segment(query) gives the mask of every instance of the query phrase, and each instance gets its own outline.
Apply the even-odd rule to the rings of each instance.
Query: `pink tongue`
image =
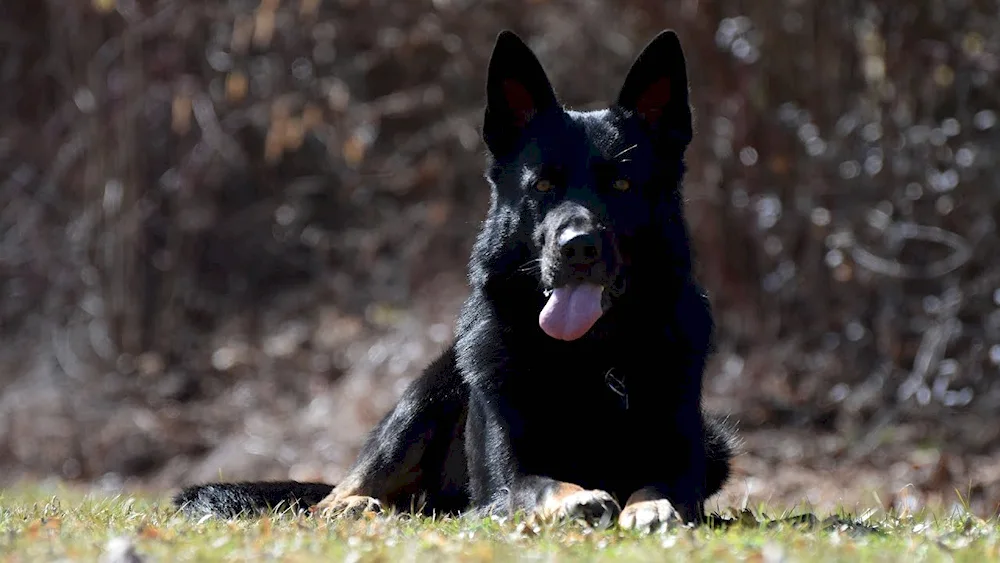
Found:
[[[601,299],[603,287],[592,284],[582,284],[574,287],[561,287],[553,291],[539,316],[539,324],[543,331],[552,338],[569,341],[582,337],[602,315]]]

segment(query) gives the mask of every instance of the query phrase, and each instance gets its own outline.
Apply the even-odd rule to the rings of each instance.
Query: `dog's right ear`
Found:
[[[618,96],[617,105],[637,115],[655,136],[662,139],[670,138],[686,146],[692,138],[692,117],[689,102],[689,89],[685,58],[677,33],[671,30],[665,30],[652,39],[637,57],[628,73]]]
[[[534,117],[558,104],[553,88],[539,60],[526,44],[513,31],[505,30],[499,33],[489,62],[486,93],[487,101],[483,127],[483,138],[492,154],[502,154],[509,150],[525,127]]]

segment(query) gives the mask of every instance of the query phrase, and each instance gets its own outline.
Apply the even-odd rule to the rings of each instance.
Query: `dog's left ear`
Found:
[[[688,93],[688,82],[685,59],[677,34],[672,30],[665,30],[652,39],[637,57],[629,71],[618,96],[617,105],[622,108],[637,115],[658,139],[675,141],[687,146],[692,137],[692,119]]]

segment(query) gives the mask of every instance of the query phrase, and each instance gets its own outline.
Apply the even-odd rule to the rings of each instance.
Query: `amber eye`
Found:
[[[617,179],[614,184],[615,189],[622,191],[627,191],[630,187],[630,182],[625,179]]]
[[[552,189],[553,185],[549,180],[543,179],[539,179],[541,180],[536,181],[535,186],[536,189],[541,192],[546,192]]]

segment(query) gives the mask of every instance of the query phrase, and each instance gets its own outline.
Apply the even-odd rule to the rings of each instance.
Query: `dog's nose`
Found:
[[[569,230],[560,237],[560,249],[569,266],[584,266],[593,264],[598,260],[600,253],[600,240],[594,233]]]

